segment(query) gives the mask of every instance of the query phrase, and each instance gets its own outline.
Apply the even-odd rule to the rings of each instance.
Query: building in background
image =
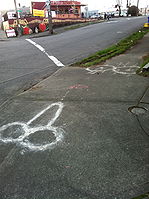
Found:
[[[24,7],[26,6],[21,7],[19,3],[19,5],[17,9],[18,17],[16,15],[16,11],[14,10],[7,11],[3,16],[2,29],[5,31],[14,29],[16,33],[17,36],[18,32],[18,27],[19,27],[21,34],[29,34],[34,33],[43,32],[49,29],[48,13],[47,10],[46,2],[40,2],[36,0],[36,1],[31,2],[31,7]],[[82,6],[87,6],[83,4],[82,4],[78,1],[51,1],[51,5],[52,19],[53,27],[58,27],[72,24],[77,23],[83,23],[89,21],[93,20],[91,19],[87,19],[83,17],[81,10]]]
[[[1,28],[1,24],[3,20],[2,19],[2,14],[0,10],[0,30]]]
[[[81,7],[84,6],[85,6],[85,4],[81,4],[81,2],[77,1],[51,1],[51,5],[52,17],[62,19],[68,19],[73,18],[71,19],[80,18],[82,17],[81,12]],[[47,15],[46,2],[37,2],[33,1],[35,2],[31,2],[32,8],[32,12],[33,16],[41,16],[46,17]]]
[[[92,11],[88,11],[88,16],[90,17],[94,15],[98,15],[99,11],[100,10],[90,10]]]
[[[7,21],[9,19],[16,19],[16,14],[15,10],[10,10],[6,12],[5,13],[3,16],[4,21]]]
[[[6,14],[6,11],[0,11],[0,29],[2,29],[2,22],[4,21],[4,17],[3,16],[5,12]]]
[[[140,8],[139,11],[141,15],[147,15],[145,16],[149,15],[149,6],[145,7],[147,8]]]
[[[31,16],[31,11],[30,7],[22,6],[23,7],[19,7],[18,11],[20,19],[21,18]]]

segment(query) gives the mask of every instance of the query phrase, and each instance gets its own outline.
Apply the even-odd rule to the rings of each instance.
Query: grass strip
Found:
[[[64,30],[68,31],[66,30],[72,30],[76,29],[90,25],[100,23],[104,21],[102,20],[97,20],[99,21],[85,22],[84,22],[80,24],[73,25],[70,27],[66,27]]]
[[[144,28],[136,32],[124,39],[117,43],[117,44],[110,47],[104,50],[99,51],[96,53],[74,64],[71,66],[75,66],[88,67],[94,65],[96,65],[102,62],[107,60],[108,59],[120,54],[124,53],[125,51],[129,49],[137,43],[138,41],[139,40],[144,37],[145,34],[149,32],[149,29],[146,29]]]
[[[145,199],[149,198],[149,193],[145,194],[144,194],[137,197],[131,199]]]
[[[148,71],[144,71],[144,73],[142,70],[145,65],[149,63],[149,54],[147,55],[143,58],[143,62],[140,67],[136,72],[137,74],[142,76],[149,77],[149,72]]]

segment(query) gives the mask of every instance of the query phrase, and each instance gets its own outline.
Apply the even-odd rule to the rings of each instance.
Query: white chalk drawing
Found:
[[[98,66],[94,68],[89,68],[85,69],[89,72],[88,73],[93,75],[94,74],[104,73],[110,71],[111,71],[115,74],[128,75],[132,75],[136,74],[136,69],[139,67],[136,65],[131,65],[130,67],[129,63],[123,64],[124,63],[120,63],[116,66],[112,65],[104,65]]]
[[[62,102],[56,102],[58,103],[54,103],[48,106],[43,110],[36,115],[30,120],[26,123],[22,122],[15,122],[9,123],[0,127],[0,141],[2,141],[4,143],[14,143],[22,147],[26,152],[26,150],[33,151],[43,151],[49,149],[51,149],[63,140],[64,135],[64,131],[62,128],[53,126],[53,125],[60,115],[62,111],[64,106]],[[45,133],[43,132],[48,131],[54,135],[55,139],[55,140],[49,143],[43,144],[39,144],[33,143],[30,141],[29,140],[29,136],[36,133],[36,132]],[[57,109],[53,117],[53,118],[48,121],[47,125],[43,125],[32,127],[30,125],[47,111],[51,109],[52,107],[56,107]],[[15,127],[15,125],[18,130],[21,128],[21,135],[20,135],[16,138],[11,137],[17,132],[16,131],[12,133],[12,136],[10,137],[4,137],[3,134],[5,130],[10,130],[11,127]]]

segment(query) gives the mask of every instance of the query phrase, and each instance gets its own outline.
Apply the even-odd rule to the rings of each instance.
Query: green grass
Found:
[[[72,65],[75,66],[88,67],[94,65],[96,65],[107,60],[108,59],[120,54],[124,53],[125,51],[129,49],[137,43],[138,41],[139,40],[144,37],[145,34],[149,32],[149,29],[144,29],[144,28],[134,33],[128,37],[122,40],[115,45],[112,46],[104,50],[99,51],[96,53]]]
[[[100,23],[104,20],[97,20],[99,21],[86,22],[79,24],[73,25],[69,27],[66,27],[64,30],[68,31],[66,30],[72,30],[76,29],[90,25]]]
[[[148,193],[141,195],[137,197],[131,199],[144,199],[149,198],[149,193]]]
[[[149,77],[149,72],[148,71],[144,72],[142,70],[145,65],[149,63],[149,54],[147,55],[143,58],[143,62],[140,67],[136,72],[137,74],[142,76]]]

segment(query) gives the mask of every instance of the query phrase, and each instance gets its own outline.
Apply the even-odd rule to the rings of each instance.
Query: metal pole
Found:
[[[126,6],[128,9],[129,5],[128,0],[127,0],[127,4]]]
[[[138,17],[139,11],[139,0],[137,0],[137,9],[138,7],[137,15]]]
[[[16,0],[14,0],[15,9],[17,22],[17,28],[18,36],[21,36],[21,32],[20,27],[18,14],[17,7]]]
[[[49,29],[49,33],[50,35],[53,34],[52,20],[51,7],[51,0],[47,0],[46,3],[46,5],[48,13]]]
[[[127,18],[128,16],[128,11],[129,5],[128,4],[128,0],[127,1],[126,7],[127,9]]]
[[[139,6],[139,0],[137,0],[137,9]]]

